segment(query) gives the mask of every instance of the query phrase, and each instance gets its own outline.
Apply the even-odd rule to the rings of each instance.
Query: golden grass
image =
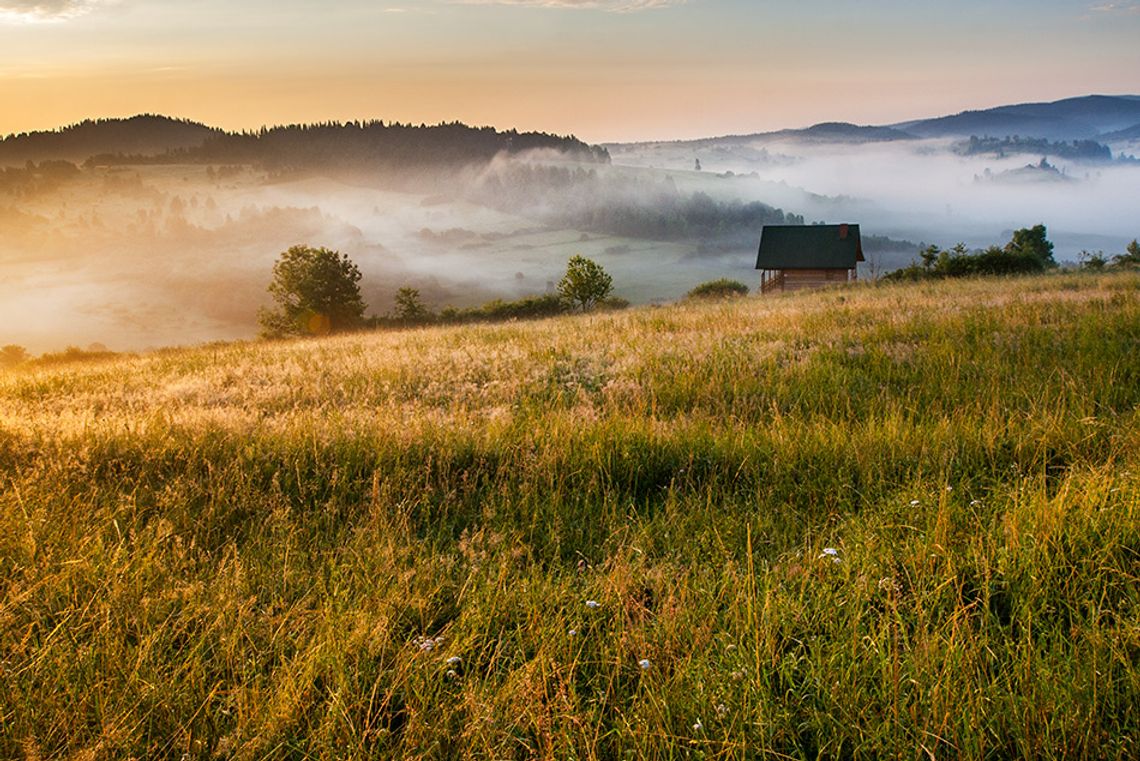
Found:
[[[323,340],[214,346],[58,367],[27,367],[0,376],[0,756],[189,757],[500,758],[1133,757],[1140,739],[1140,584],[1137,575],[1140,413],[1140,276],[1126,273],[853,288],[780,298],[700,303],[534,322],[352,335]]]

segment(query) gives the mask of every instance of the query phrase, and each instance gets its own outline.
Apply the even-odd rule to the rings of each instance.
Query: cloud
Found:
[[[1140,3],[1129,2],[1123,3],[1103,3],[1096,5],[1090,7],[1090,11],[1097,13],[1117,14],[1140,15]]]
[[[67,19],[86,14],[98,6],[108,4],[103,0],[0,0],[0,19],[9,18],[26,21]]]
[[[684,4],[688,0],[451,0],[456,4],[479,5],[504,5],[555,8],[604,10],[608,12],[625,13],[657,9]]]

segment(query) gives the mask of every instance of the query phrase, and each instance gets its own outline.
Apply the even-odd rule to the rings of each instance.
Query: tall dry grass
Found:
[[[228,757],[241,758],[1134,758],[1140,751],[1140,523],[1140,276],[1124,273],[874,287],[504,325],[430,329],[286,343],[239,344],[0,374],[0,756],[32,758]]]

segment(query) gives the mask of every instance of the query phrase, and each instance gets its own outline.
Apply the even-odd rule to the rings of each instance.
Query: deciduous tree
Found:
[[[558,284],[558,289],[562,299],[570,305],[583,311],[587,311],[606,298],[612,290],[612,278],[602,267],[592,260],[576,255],[569,260],[566,273]]]
[[[274,310],[263,310],[258,314],[264,336],[271,337],[294,335],[319,335],[353,329],[361,325],[365,308],[358,285],[362,273],[346,255],[330,249],[298,245],[290,248],[281,255],[273,269],[273,279],[268,288],[278,307]]]

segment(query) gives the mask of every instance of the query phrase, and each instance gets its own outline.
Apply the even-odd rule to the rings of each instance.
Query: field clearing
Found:
[[[352,335],[320,340],[228,344],[77,364],[23,367],[0,376],[0,757],[35,758],[853,758],[1136,758],[1140,745],[1140,277],[1137,272],[877,286],[521,322]]]

